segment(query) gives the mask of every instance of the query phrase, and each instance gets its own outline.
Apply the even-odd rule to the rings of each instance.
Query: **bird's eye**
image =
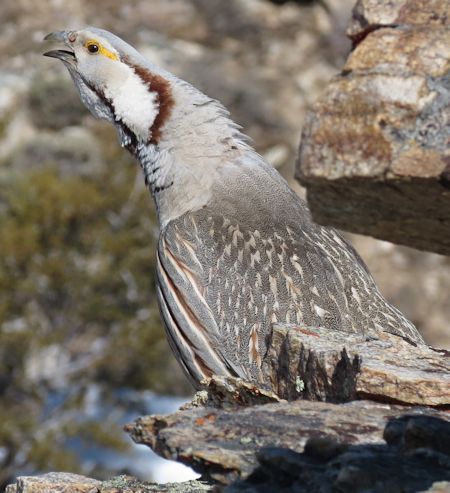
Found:
[[[87,45],[87,50],[91,53],[93,54],[98,52],[99,51],[99,47],[98,45],[94,43],[91,43]]]
[[[112,51],[103,44],[99,42],[95,39],[89,39],[84,42],[84,48],[91,54],[99,54],[114,61],[119,60],[119,56],[115,50]]]

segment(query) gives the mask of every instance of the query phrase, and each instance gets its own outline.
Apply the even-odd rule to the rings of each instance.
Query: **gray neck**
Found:
[[[214,184],[223,178],[224,174],[235,173],[238,168],[237,162],[247,153],[254,152],[246,143],[243,135],[239,132],[239,128],[229,119],[228,112],[216,101],[209,98],[185,82],[175,79],[171,81],[175,103],[173,111],[163,129],[160,141],[156,144],[142,144],[137,146],[135,154],[141,165],[147,183],[155,201],[161,229],[169,222],[187,212],[200,209],[211,201]]]

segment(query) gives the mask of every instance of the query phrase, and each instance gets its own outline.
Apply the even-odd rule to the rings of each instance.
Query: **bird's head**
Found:
[[[83,102],[96,117],[110,121],[116,126],[122,145],[128,148],[138,160],[144,172],[146,181],[156,201],[161,226],[188,211],[199,209],[212,200],[214,187],[222,184],[226,172],[227,177],[237,173],[244,155],[249,155],[248,162],[259,162],[235,123],[230,120],[228,111],[217,101],[207,96],[193,86],[147,60],[132,47],[113,34],[97,28],[90,27],[79,30],[53,32],[44,39],[63,44],[65,48],[46,52],[44,55],[62,60],[73,79]]]
[[[84,103],[94,116],[113,122],[118,128],[123,144],[132,147],[140,143],[157,143],[163,126],[170,115],[173,104],[173,99],[170,81],[160,71],[141,56],[135,49],[113,34],[97,28],[87,28],[82,30],[53,32],[46,36],[45,40],[54,41],[64,44],[66,48],[45,52],[45,56],[60,59],[68,69]]]

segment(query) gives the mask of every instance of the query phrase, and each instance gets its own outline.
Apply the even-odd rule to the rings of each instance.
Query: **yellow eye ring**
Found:
[[[99,54],[116,61],[119,60],[119,56],[115,53],[106,48],[103,44],[94,39],[89,39],[91,40],[86,41],[84,45],[88,52],[93,55]]]
[[[98,53],[100,49],[98,44],[92,42],[88,42],[90,43],[87,43],[86,47],[89,52],[89,53],[94,54]]]

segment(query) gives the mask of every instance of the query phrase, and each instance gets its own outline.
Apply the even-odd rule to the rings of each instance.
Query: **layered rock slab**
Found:
[[[222,409],[208,407],[183,410],[167,416],[149,416],[140,418],[126,428],[135,442],[148,445],[160,455],[168,459],[177,460],[189,465],[212,481],[226,484],[247,476],[257,465],[257,452],[264,447],[288,448],[296,452],[302,452],[308,439],[324,439],[349,444],[383,444],[383,431],[388,419],[400,416],[406,412],[404,407],[361,401],[344,404],[302,401],[298,401]],[[447,413],[417,408],[410,411],[416,415],[431,415],[445,419],[449,419]]]
[[[193,404],[171,415],[142,417],[125,428],[135,442],[147,445],[164,458],[180,461],[192,467],[211,481],[226,484],[247,476],[257,466],[260,450],[265,447],[288,449],[297,453],[302,452],[308,440],[322,439],[346,445],[359,444],[370,445],[383,443],[383,431],[387,422],[408,412],[416,417],[420,416],[435,417],[447,422],[450,416],[445,410],[450,408],[450,353],[415,344],[396,336],[386,333],[351,334],[319,328],[277,324],[273,328],[262,367],[267,383],[263,385],[234,378],[216,377],[205,383],[205,390],[199,393]],[[425,447],[431,445],[439,451],[450,446],[450,442],[440,441],[441,432],[431,433],[437,440],[431,439],[423,430],[415,435],[408,432],[407,436],[422,440]],[[386,439],[398,444],[406,429],[401,419],[398,426],[391,427]],[[428,407],[412,407],[411,404],[421,404]],[[432,410],[431,405],[443,410]]]
[[[375,401],[400,403],[411,405],[442,406],[450,406],[450,352],[421,345],[416,345],[397,336],[385,332],[353,334],[318,328],[278,324],[273,327],[267,352],[263,362],[263,370],[271,384],[271,390],[281,398],[292,400],[300,398],[311,400],[342,402],[367,398]]]

